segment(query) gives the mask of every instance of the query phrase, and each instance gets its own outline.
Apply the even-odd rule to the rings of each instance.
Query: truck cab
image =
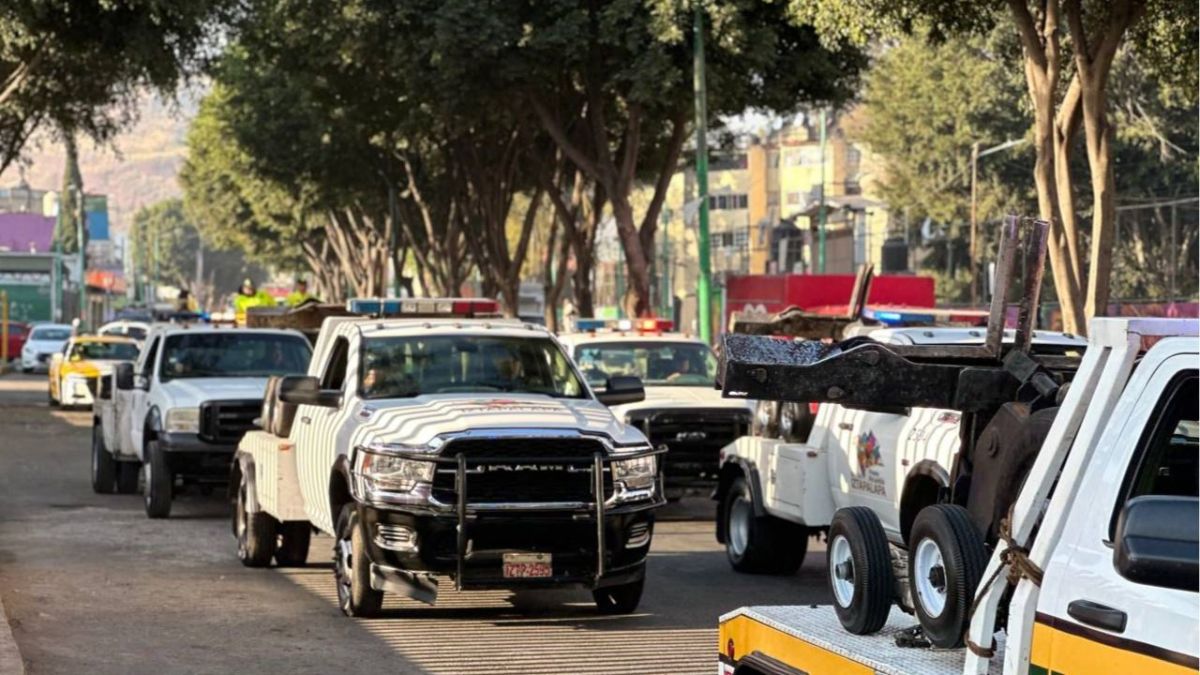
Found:
[[[616,418],[605,404],[631,403],[645,395],[636,378],[611,377],[601,395],[595,394],[554,336],[539,326],[477,316],[495,310],[494,301],[406,300],[394,307],[358,305],[356,310],[390,315],[377,318],[326,318],[306,376],[283,378],[271,384],[261,429],[244,435],[234,468],[234,527],[240,560],[248,566],[303,564],[312,527],[335,537],[334,571],[342,611],[354,617],[378,614],[385,591],[434,602],[439,577],[450,578],[459,588],[541,588],[576,585],[590,589],[601,611],[632,612],[640,598],[656,508],[663,503],[657,453],[638,429]]]
[[[668,497],[682,496],[688,489],[703,488],[709,491],[716,482],[720,449],[749,431],[754,404],[722,398],[715,386],[716,360],[710,347],[696,337],[672,331],[672,322],[662,319],[609,320],[577,319],[575,331],[559,337],[592,387],[601,388],[612,375],[636,376],[644,382],[646,394],[645,401],[613,407],[611,412],[623,421],[640,429],[655,447],[666,449],[664,475]]]
[[[1200,357],[1196,320],[1094,319],[1088,351],[1054,418],[1009,516],[1004,537],[981,570],[981,582],[967,590],[972,610],[966,650],[920,649],[920,633],[911,630],[912,618],[895,607],[876,631],[852,635],[829,607],[748,607],[721,617],[720,658],[722,672],[891,673],[1186,673],[1200,668],[1200,599],[1198,465],[1200,454]],[[854,574],[868,574],[861,558]],[[933,577],[926,592],[938,594]]]
[[[305,337],[296,331],[276,330],[223,329],[206,326],[161,325],[152,329],[135,361],[118,363],[100,385],[93,414],[92,483],[96,492],[134,492],[141,481],[149,518],[168,517],[174,493],[191,484],[207,490],[227,479],[230,461],[239,439],[260,413],[266,381],[272,375],[303,373],[312,351]]]

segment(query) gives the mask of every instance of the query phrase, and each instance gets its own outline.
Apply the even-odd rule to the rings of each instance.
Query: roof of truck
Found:
[[[888,328],[872,330],[868,333],[869,337],[881,342],[895,344],[932,345],[959,344],[983,344],[987,331],[983,328],[936,327],[932,328],[912,327],[908,328]],[[1067,333],[1037,330],[1033,334],[1033,343],[1040,345],[1070,347],[1074,346],[1086,347],[1087,342],[1086,338]],[[1004,332],[1004,342],[1012,342],[1015,338],[1015,331],[1007,328]]]
[[[512,319],[494,318],[486,319],[438,318],[375,318],[353,317],[330,317],[325,320],[322,327],[322,332],[334,331],[343,335],[355,332],[367,337],[398,337],[431,332],[451,333],[450,332],[499,334],[523,337],[546,337],[552,335],[545,327]]]

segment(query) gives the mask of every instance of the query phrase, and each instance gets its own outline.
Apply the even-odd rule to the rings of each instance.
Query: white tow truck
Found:
[[[141,480],[147,516],[157,519],[169,516],[174,493],[185,486],[198,485],[204,491],[226,479],[237,442],[260,412],[268,376],[301,373],[306,370],[311,352],[309,342],[297,331],[217,328],[206,325],[193,326],[162,324],[152,328],[135,362],[121,362],[101,378],[93,408],[91,480],[96,493],[135,493]]]
[[[960,411],[947,409],[896,406],[850,407],[826,402],[820,406],[810,431],[804,436],[742,436],[720,452],[720,480],[713,498],[718,502],[717,540],[725,545],[728,560],[736,571],[794,573],[804,560],[810,535],[827,532],[837,510],[856,505],[873,509],[890,544],[905,547],[918,513],[950,489],[950,477],[960,444]],[[888,346],[983,345],[985,331],[975,328],[939,328],[879,328],[866,333],[866,337]],[[1034,353],[1082,353],[1087,340],[1062,333],[1035,331],[1032,342]],[[1005,344],[1011,344],[1016,334],[1010,330],[1004,336]]]
[[[830,570],[834,594],[874,596],[872,612],[881,619],[874,635],[851,635],[830,607],[746,607],[721,617],[719,647],[722,673],[759,673],[1012,674],[1194,673],[1200,665],[1200,601],[1198,467],[1199,454],[1200,326],[1194,319],[1093,319],[1088,350],[1050,425],[991,556],[978,570],[981,583],[966,589],[971,608],[967,650],[938,650],[913,646],[912,618],[894,608],[870,582],[888,583],[885,564],[857,545],[845,575]],[[939,581],[945,590],[953,566],[948,558],[941,579],[926,579],[932,596]]]
[[[749,431],[754,404],[745,401],[725,399],[715,387],[716,361],[711,348],[696,337],[672,331],[672,322],[665,319],[646,318],[617,320],[576,319],[576,330],[559,337],[591,386],[601,389],[609,377],[615,375],[638,376],[645,384],[645,401],[613,407],[611,412],[626,423],[638,427],[656,448],[666,448],[664,478],[668,497],[682,496],[689,489],[702,488],[710,492],[716,481],[720,449]]]
[[[656,508],[663,504],[658,454],[637,429],[616,419],[606,406],[639,401],[645,394],[637,378],[613,376],[597,397],[554,337],[543,328],[510,320],[477,318],[497,311],[494,300],[352,301],[350,310],[392,318],[325,317],[307,375],[271,381],[259,430],[244,434],[233,470],[233,528],[241,561],[248,566],[304,564],[313,528],[335,537],[333,564],[341,610],[352,617],[377,615],[386,591],[434,603],[438,577],[450,577],[458,587],[545,588],[579,584],[591,590],[599,610],[608,613],[631,613],[640,600]]]

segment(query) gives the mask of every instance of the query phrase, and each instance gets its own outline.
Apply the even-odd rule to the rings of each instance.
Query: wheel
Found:
[[[312,531],[309,522],[293,521],[280,524],[279,529],[279,544],[275,551],[275,559],[278,566],[293,567],[301,567],[306,564],[310,545]]]
[[[144,503],[147,516],[153,519],[166,518],[170,515],[174,478],[169,467],[165,453],[161,449],[158,440],[152,440],[147,442],[145,453],[146,458],[142,465]]]
[[[964,507],[948,504],[938,504],[924,508],[916,517],[910,537],[909,572],[914,608],[923,630],[933,646],[941,648],[954,648],[962,646],[969,619],[969,611],[987,562],[986,548],[983,539]]]
[[[354,504],[347,504],[342,507],[337,523],[334,553],[334,571],[338,594],[339,606],[344,615],[356,617],[377,617],[382,608],[383,592],[370,587],[369,561],[365,549],[365,543],[357,512]]]
[[[750,434],[757,437],[774,438],[778,436],[779,430],[779,404],[774,401],[761,401],[756,402],[754,416],[752,417]]]
[[[827,566],[835,610],[840,622],[847,631],[861,635],[877,632],[886,622],[894,593],[894,583],[888,542],[876,514],[867,507],[850,507],[838,510],[831,523],[827,551]]]
[[[55,408],[60,406],[59,400],[54,397],[52,392],[49,388],[47,394],[48,404],[51,408]]]
[[[807,403],[785,402],[780,404],[779,417],[779,437],[786,441],[796,443],[803,443],[807,440],[816,418],[811,411]]]
[[[595,589],[591,591],[599,613],[607,615],[617,615],[633,613],[637,608],[643,592],[644,578],[636,581],[621,585]]]
[[[244,476],[238,488],[235,515],[235,524],[238,558],[245,567],[267,567],[275,553],[278,528],[278,521],[264,511],[250,513],[247,492],[251,488]]]
[[[104,446],[102,430],[98,425],[93,425],[92,446],[91,479],[93,491],[98,494],[112,494],[116,486],[117,474],[117,464],[111,455]]]
[[[725,522],[726,553],[732,567],[737,571],[745,573],[794,574],[799,568],[807,552],[808,534],[804,527],[769,516],[758,517],[754,513],[753,502],[749,486],[744,478],[738,477],[733,482],[726,496],[722,511]]]
[[[117,469],[116,480],[116,489],[119,494],[132,494],[137,492],[138,488],[140,473],[140,466],[135,462],[116,462]]]

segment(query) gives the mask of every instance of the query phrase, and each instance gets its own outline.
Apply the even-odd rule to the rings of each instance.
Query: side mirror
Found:
[[[115,365],[113,377],[115,384],[117,390],[126,391],[134,389],[134,364],[131,362],[121,362]]]
[[[300,405],[312,405],[322,407],[336,408],[340,406],[341,400],[341,392],[334,390],[321,390],[318,378],[311,376],[286,376],[279,381],[279,397],[282,402]]]
[[[1148,495],[1131,499],[1122,510],[1116,527],[1114,553],[1114,566],[1123,577],[1136,583],[1195,592],[1200,588],[1200,498]]]
[[[645,393],[642,381],[637,376],[612,376],[607,380],[604,390],[597,394],[597,399],[606,406],[610,406],[642,402],[645,398]]]

